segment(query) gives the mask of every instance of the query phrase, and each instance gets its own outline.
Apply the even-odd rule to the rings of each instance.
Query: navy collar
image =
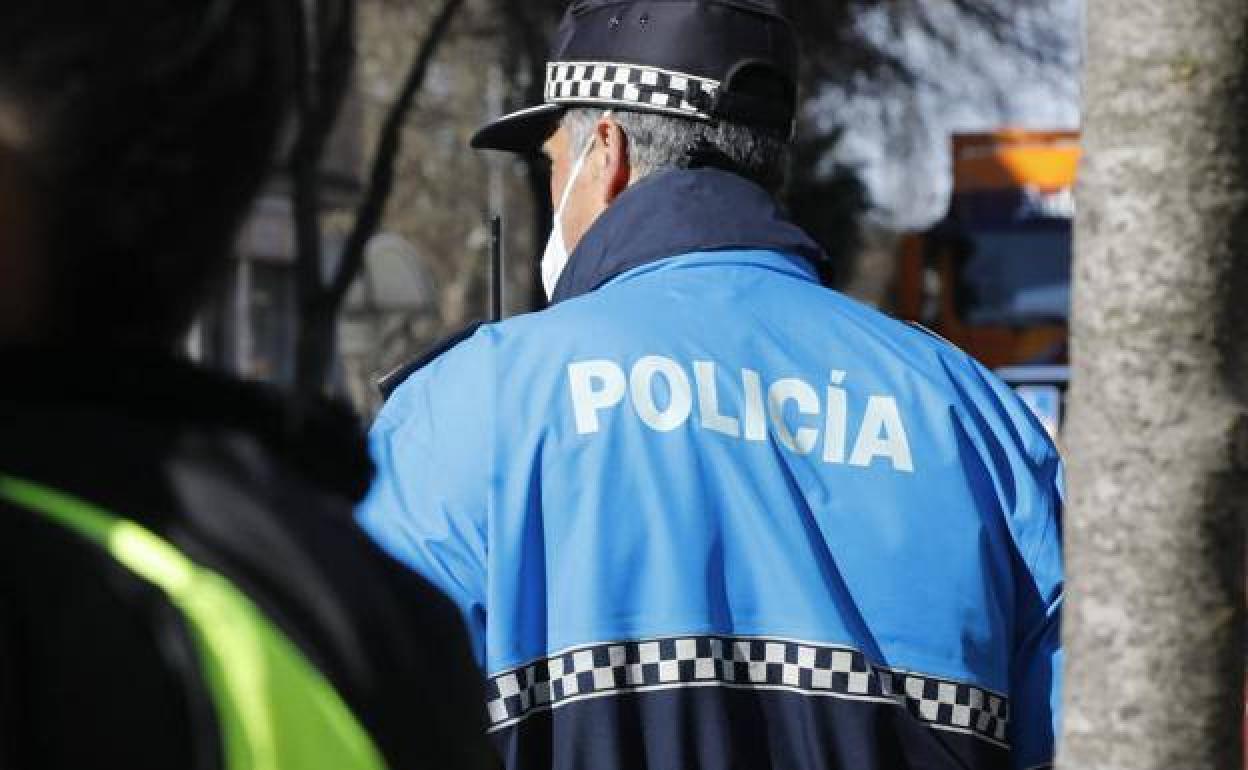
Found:
[[[578,244],[555,290],[554,304],[594,291],[621,274],[657,261],[694,252],[733,250],[769,250],[799,257],[815,265],[825,258],[821,249],[804,231],[789,221],[774,198],[761,187],[737,175],[712,168],[658,172],[630,187],[602,214]]]

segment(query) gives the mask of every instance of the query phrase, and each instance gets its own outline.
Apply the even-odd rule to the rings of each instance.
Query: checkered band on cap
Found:
[[[642,65],[599,62],[553,62],[548,64],[545,100],[551,104],[608,106],[669,114],[704,120],[712,120],[710,110],[721,85],[719,81]]]
[[[491,677],[487,686],[487,707],[491,733],[514,725],[533,713],[558,708],[583,699],[639,692],[695,687],[723,687],[733,689],[779,690],[810,697],[829,697],[890,705],[904,709],[926,727],[971,735],[999,747],[1008,748],[1009,699],[984,687],[934,676],[875,665],[862,652],[852,648],[778,639],[713,636],[701,636],[599,644],[570,650]]]

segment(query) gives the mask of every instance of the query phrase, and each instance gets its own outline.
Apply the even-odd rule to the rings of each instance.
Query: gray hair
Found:
[[[702,139],[724,155],[747,176],[760,184],[774,195],[778,195],[786,184],[789,166],[790,143],[771,132],[726,121],[711,123],[666,115],[628,111],[616,111],[611,116],[628,139],[629,161],[638,179],[660,171],[679,168],[687,161],[689,149]],[[593,108],[576,108],[568,111],[563,119],[575,152],[579,152],[589,140],[595,124],[602,116],[604,110]]]

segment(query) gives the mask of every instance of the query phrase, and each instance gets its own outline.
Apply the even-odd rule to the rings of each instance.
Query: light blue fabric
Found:
[[[576,645],[697,633],[759,635],[855,646],[879,664],[973,683],[1011,696],[1013,761],[1021,768],[1051,760],[1059,690],[1062,575],[1060,461],[1047,435],[1013,393],[986,370],[944,342],[820,287],[805,262],[776,253],[727,251],[685,255],[647,265],[544,312],[488,326],[411,377],[389,401],[371,433],[379,478],[359,520],[386,548],[452,596],[467,618],[482,667],[492,674]],[[762,392],[790,398],[763,409],[762,441],[750,384],[755,372]],[[842,394],[847,407],[842,450],[837,420],[827,420]]]

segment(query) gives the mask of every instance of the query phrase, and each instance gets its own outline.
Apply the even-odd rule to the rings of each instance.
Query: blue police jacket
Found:
[[[690,170],[659,173],[625,192],[586,234],[549,310],[485,327],[411,375],[393,394],[371,433],[380,478],[359,514],[362,524],[390,551],[444,590],[462,608],[490,682],[487,705],[492,734],[510,768],[1031,768],[1051,762],[1058,705],[1062,582],[1060,460],[1045,432],[1008,388],[958,349],[820,286],[810,263],[820,252],[759,187],[723,171]]]

